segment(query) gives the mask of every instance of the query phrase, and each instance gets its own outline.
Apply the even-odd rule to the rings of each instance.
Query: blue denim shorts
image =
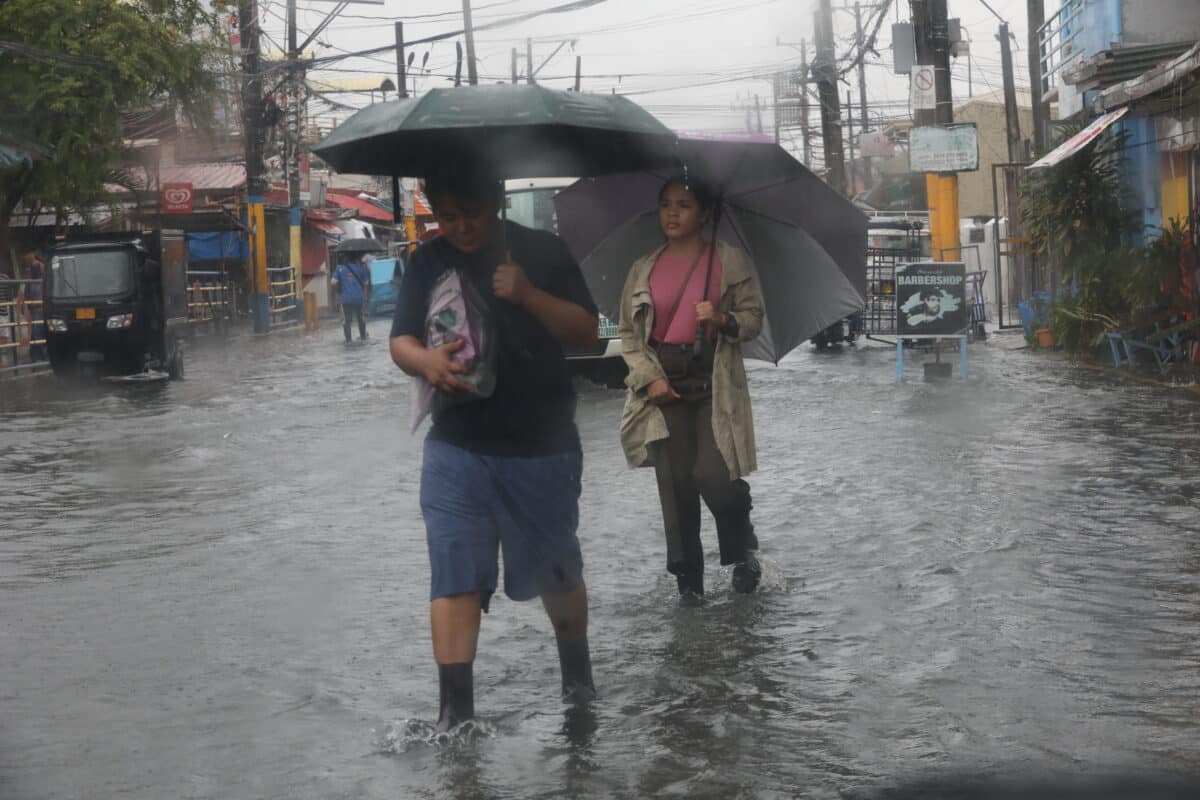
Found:
[[[495,457],[478,454],[435,439],[425,440],[420,501],[426,528],[431,570],[431,600],[457,594],[480,593],[484,611],[498,585],[498,556],[503,554],[505,595],[516,601],[528,600],[549,592],[573,591],[582,582],[583,560],[577,536],[583,455],[579,451],[547,456],[527,457]]]

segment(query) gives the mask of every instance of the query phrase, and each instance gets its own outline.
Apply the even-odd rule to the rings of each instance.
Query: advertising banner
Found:
[[[965,293],[965,265],[960,262],[918,262],[897,266],[895,294],[897,307],[897,331],[899,336],[950,336],[962,334],[969,326]]]
[[[193,183],[162,183],[161,188],[162,193],[161,210],[163,214],[191,214],[193,210]]]

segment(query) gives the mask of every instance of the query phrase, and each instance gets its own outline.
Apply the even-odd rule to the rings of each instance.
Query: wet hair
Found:
[[[433,171],[425,178],[425,195],[434,211],[447,201],[452,201],[460,205],[468,207],[494,205],[498,210],[503,198],[503,189],[501,181],[491,171],[476,164],[460,162]]]
[[[660,189],[658,199],[661,204],[669,187],[678,186],[690,192],[696,200],[702,211],[709,211],[714,207],[716,200],[716,194],[708,185],[696,179],[683,175],[676,175],[667,179]]]

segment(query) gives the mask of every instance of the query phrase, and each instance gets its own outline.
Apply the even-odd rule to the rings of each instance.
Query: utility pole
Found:
[[[809,78],[809,66],[807,56],[807,40],[801,40],[801,80],[800,105],[803,163],[810,168],[812,163],[809,121],[809,96],[808,92]]]
[[[511,49],[511,81],[514,85],[518,83],[518,52],[515,47]]]
[[[858,2],[854,2],[854,11],[856,26],[856,41],[859,54],[858,65],[858,78],[861,112],[860,132],[864,132],[869,128],[868,117],[865,74],[865,42],[862,25],[861,4]]]
[[[849,187],[847,195],[853,197],[857,190],[857,169],[855,156],[854,133],[854,117],[851,90],[847,90],[846,97],[847,125],[847,142],[849,150]]]
[[[576,65],[575,74],[574,91],[578,92],[581,91],[581,56],[576,55]]]
[[[265,241],[264,184],[262,172],[265,143],[259,44],[258,10],[256,0],[239,0],[239,28],[243,57],[242,107],[243,113],[242,126],[245,160],[247,195],[246,225],[250,233],[246,270],[249,278],[252,296],[251,306],[255,333],[268,333],[270,323]]]
[[[406,98],[410,96],[407,87],[405,53],[405,47],[403,25],[402,21],[396,21],[394,25],[396,49],[398,88],[398,94],[400,98]]]
[[[1041,65],[1042,56],[1039,29],[1045,22],[1044,0],[1027,0],[1028,36],[1028,62],[1031,85],[1033,124],[1033,142],[1035,151],[1040,154],[1046,152],[1047,147],[1049,112],[1048,105],[1042,100],[1044,93]]]
[[[816,19],[817,49],[813,70],[818,87],[822,125],[825,164],[827,172],[827,183],[837,191],[844,194],[846,187],[846,177],[841,126],[841,114],[837,83],[838,79],[834,46],[831,0],[820,0]]]
[[[755,94],[755,110],[757,118],[757,133],[762,134],[764,133],[762,110],[760,103],[760,98],[758,94]]]
[[[949,35],[947,0],[910,0],[911,6],[918,65],[932,65],[935,69],[935,86],[936,110],[914,110],[914,122],[917,127],[950,125],[953,121],[953,107],[949,58]],[[941,261],[947,253],[961,255],[958,215],[958,195],[957,174],[926,173],[926,184],[930,218],[931,247],[933,259]]]
[[[998,39],[1000,40],[1008,153],[1009,163],[1016,163],[1023,160],[1023,150],[1012,60],[1009,26],[1006,22],[1002,22],[999,27]]]
[[[526,80],[527,84],[532,85],[535,83],[533,60],[532,38],[527,38],[526,43],[526,50],[527,72]]]
[[[465,38],[466,42],[468,74],[468,81],[470,85],[478,85],[478,80],[474,34],[474,30],[472,21],[470,0],[462,0]]]
[[[292,267],[294,296],[293,300],[296,307],[301,308],[303,303],[302,252],[302,230],[303,200],[301,196],[301,152],[303,147],[302,116],[302,105],[304,94],[304,80],[303,69],[300,65],[300,52],[298,41],[296,0],[288,0],[287,5],[288,88],[287,97],[288,106],[287,119],[288,134],[286,140],[288,144],[285,161],[287,176],[289,203],[289,262]]]

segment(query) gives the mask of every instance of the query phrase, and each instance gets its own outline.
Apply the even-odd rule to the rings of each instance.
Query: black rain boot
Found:
[[[556,639],[560,663],[562,682],[562,698],[564,703],[573,704],[581,704],[590,702],[596,699],[596,692],[593,681],[589,646],[586,635],[580,638],[569,640],[560,637]]]
[[[440,711],[437,727],[438,732],[446,732],[461,722],[474,717],[473,696],[473,662],[438,665],[439,679]]]
[[[752,550],[746,554],[745,560],[734,563],[732,571],[732,586],[735,592],[748,594],[754,592],[758,587],[761,577],[761,566]]]
[[[703,573],[689,570],[676,575],[678,591],[682,601],[686,603],[698,603],[703,599],[704,591]]]

